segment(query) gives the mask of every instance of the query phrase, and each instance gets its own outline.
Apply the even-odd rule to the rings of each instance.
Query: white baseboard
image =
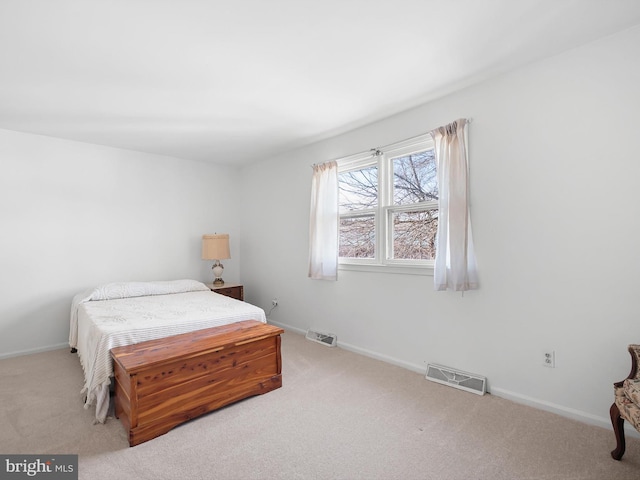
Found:
[[[276,322],[269,320],[268,319],[268,323],[275,325],[286,330],[292,331],[299,334],[304,335],[306,334],[306,330],[305,330],[285,324],[279,323],[281,322]]]
[[[342,342],[338,341],[337,345],[343,349],[369,357],[378,360],[413,371],[426,376],[426,364],[424,367],[389,356],[350,344]]]
[[[390,356],[384,355],[374,351],[366,349],[347,343],[341,341],[338,336],[337,346],[346,350],[350,351],[391,364],[425,375],[426,375],[426,366],[419,366]],[[304,335],[306,334],[306,330],[295,327],[289,325],[276,322],[269,322],[286,330],[289,330]]]
[[[531,397],[497,387],[491,387],[489,393],[502,398],[549,412],[584,423],[612,430],[611,420],[607,417],[602,417],[590,414],[586,412],[564,406],[543,400]],[[426,366],[421,366],[373,351],[350,344],[342,342],[338,339],[337,346],[346,350],[379,360],[425,375],[426,373]],[[284,329],[304,335],[307,331],[302,329],[285,324],[271,322]],[[636,438],[640,438],[640,434],[625,421],[625,434]]]
[[[597,416],[592,414],[521,394],[497,387],[490,387],[490,393],[499,397],[546,411],[589,424],[612,430],[610,418]],[[337,346],[346,350],[407,369],[424,375],[427,369],[421,366],[351,344],[342,342],[338,339]],[[8,358],[44,352],[69,347],[67,343],[53,345],[3,354],[0,354],[0,360]],[[306,330],[286,324],[275,322],[268,322],[282,328],[302,335],[306,335]],[[640,438],[640,433],[631,427],[625,421],[625,433],[633,437]]]
[[[604,417],[600,417],[581,411],[550,402],[531,397],[497,387],[492,387],[491,392],[493,395],[513,401],[522,404],[540,409],[589,424],[604,427],[611,427],[610,419]]]
[[[0,354],[0,360],[3,359],[21,356],[25,355],[34,354],[65,348],[70,348],[68,343],[63,343],[59,344],[43,347],[39,347],[37,348],[18,351],[2,354]]]
[[[609,430],[613,430],[610,418],[593,415],[586,412],[574,409],[550,402],[517,393],[497,387],[492,387],[490,392],[496,396],[556,414],[568,418],[592,425],[604,428]],[[636,438],[640,438],[640,434],[625,421],[625,434]]]

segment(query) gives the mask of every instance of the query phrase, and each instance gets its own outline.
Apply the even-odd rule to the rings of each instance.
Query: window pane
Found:
[[[375,217],[372,215],[368,216],[364,216],[345,218],[340,218],[339,257],[356,258],[375,258]]]
[[[393,241],[393,259],[399,259],[431,260],[435,259],[436,247],[436,237],[438,221],[438,209],[433,210],[413,212],[393,212],[392,217]]]
[[[342,213],[377,207],[378,198],[378,171],[377,166],[371,166],[357,170],[340,173],[338,177],[339,185],[339,198],[340,212]]]
[[[435,157],[435,153],[433,149],[429,149],[421,152],[393,159],[394,180],[393,191],[393,200],[395,205],[404,205],[419,202],[438,200],[438,190]]]

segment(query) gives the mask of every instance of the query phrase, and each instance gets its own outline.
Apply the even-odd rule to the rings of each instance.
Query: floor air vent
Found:
[[[323,333],[311,330],[308,330],[306,334],[306,339],[320,343],[324,345],[332,347],[336,345],[337,341],[337,335],[331,334]]]
[[[429,380],[480,395],[484,395],[486,391],[486,378],[481,376],[456,370],[449,367],[433,364],[428,364],[427,369],[426,378]]]

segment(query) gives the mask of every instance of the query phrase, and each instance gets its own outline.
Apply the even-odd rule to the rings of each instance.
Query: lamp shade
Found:
[[[215,260],[230,259],[229,237],[229,234],[205,234],[202,238],[202,259],[211,260]]]

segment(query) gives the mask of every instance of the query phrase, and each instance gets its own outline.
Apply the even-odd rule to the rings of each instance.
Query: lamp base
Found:
[[[224,285],[224,282],[222,278],[222,275],[224,268],[223,266],[218,259],[215,263],[212,267],[212,268],[214,275],[214,280],[213,285],[220,286],[220,285]]]

